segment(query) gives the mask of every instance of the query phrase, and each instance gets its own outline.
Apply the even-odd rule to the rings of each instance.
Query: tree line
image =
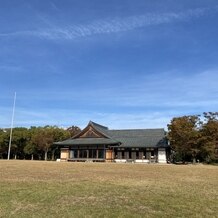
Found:
[[[208,162],[218,162],[218,112],[206,112],[201,115],[182,116],[182,117],[173,118],[168,126],[168,139],[171,146],[171,158],[173,162],[180,161],[190,161],[197,162],[195,161]]]
[[[33,127],[27,128],[21,127],[17,127],[13,129],[13,135],[11,143],[11,147],[10,158],[17,159],[28,159],[49,160],[47,159],[53,160],[60,157],[60,150],[56,147],[52,146],[54,142],[61,141],[69,138],[77,134],[81,131],[79,127],[75,126],[70,127],[66,129],[60,128],[56,126],[45,126],[43,127]],[[0,159],[6,159],[8,154],[8,150],[10,137],[10,129],[0,129]]]
[[[171,162],[182,161],[190,161],[197,162],[195,161],[207,162],[218,161],[218,112],[206,112],[201,115],[182,116],[173,118],[168,126],[167,137],[171,147]],[[54,160],[60,157],[60,148],[53,146],[54,142],[65,140],[77,134],[81,131],[79,127],[75,126],[72,126],[66,129],[60,128],[56,126],[45,126],[43,127],[29,127],[31,128],[18,127],[13,129],[13,134],[11,146],[11,153],[10,158],[17,159],[25,159]],[[10,135],[10,129],[0,129],[0,158],[7,158]]]

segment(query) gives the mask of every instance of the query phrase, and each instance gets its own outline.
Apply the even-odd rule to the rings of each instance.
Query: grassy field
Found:
[[[218,217],[218,166],[190,165],[183,166],[171,165],[153,165],[131,164],[75,163],[28,161],[1,161],[0,162],[0,217],[89,217]]]

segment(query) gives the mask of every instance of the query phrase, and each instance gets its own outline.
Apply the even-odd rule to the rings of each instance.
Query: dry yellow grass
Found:
[[[173,165],[158,165],[99,163],[75,163],[28,161],[0,161],[0,217],[218,217],[218,166],[194,165],[179,166]]]

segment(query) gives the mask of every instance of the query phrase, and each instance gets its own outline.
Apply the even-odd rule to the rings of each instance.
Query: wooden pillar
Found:
[[[151,152],[150,151],[146,151],[146,159],[150,160],[151,158]]]
[[[98,159],[98,149],[96,149],[96,159]]]
[[[52,161],[56,160],[55,159],[54,155],[55,157],[55,149],[53,149],[52,152]]]
[[[131,155],[133,160],[137,159],[136,158],[136,152],[134,151],[132,151],[132,155]]]
[[[106,159],[106,146],[104,144],[104,153],[103,158]]]
[[[117,153],[117,159],[122,159],[122,151],[119,150]]]
[[[143,159],[143,152],[141,151],[139,151],[139,159]]]
[[[129,151],[125,151],[124,155],[124,159],[129,159]]]

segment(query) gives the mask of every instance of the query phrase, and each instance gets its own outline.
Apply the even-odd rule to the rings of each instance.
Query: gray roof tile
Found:
[[[64,145],[90,145],[97,144],[118,145],[121,147],[152,147],[150,148],[159,147],[168,147],[164,129],[134,129],[114,130],[110,130],[106,127],[96,123],[90,121],[88,125],[92,125],[95,129],[103,133],[107,138],[73,138],[55,144]]]

